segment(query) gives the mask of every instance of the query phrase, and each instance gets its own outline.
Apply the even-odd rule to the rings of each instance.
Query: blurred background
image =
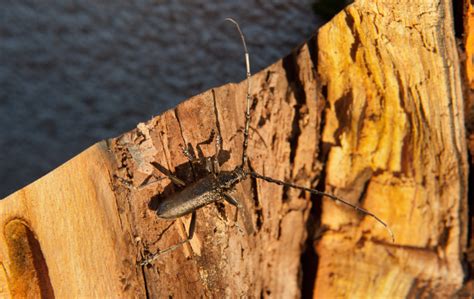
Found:
[[[241,81],[246,77],[241,43],[235,27],[224,19],[229,16],[237,20],[245,33],[249,49],[253,74],[287,54],[311,35],[321,25],[346,5],[344,0],[296,1],[197,1],[119,0],[44,1],[24,0],[19,1],[1,0],[0,21],[0,199],[39,178],[98,141],[117,136],[134,128],[137,124],[161,113],[193,95],[222,84]]]

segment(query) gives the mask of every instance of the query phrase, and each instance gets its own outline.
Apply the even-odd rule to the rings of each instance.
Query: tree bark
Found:
[[[240,184],[234,197],[243,204],[247,213],[242,212],[236,224],[233,219],[235,208],[226,204],[209,205],[197,212],[197,232],[190,245],[159,258],[153,267],[144,269],[148,293],[158,297],[171,295],[179,297],[197,297],[201,296],[230,297],[247,296],[254,297],[274,295],[285,297],[297,297],[300,292],[300,257],[306,237],[306,224],[310,210],[309,196],[294,190],[285,190],[278,186],[258,180],[249,179]],[[187,236],[180,219],[173,225],[157,218],[153,208],[155,195],[157,200],[176,191],[168,179],[150,185],[149,175],[164,177],[150,162],[157,163],[188,183],[200,176],[199,169],[191,167],[181,149],[182,145],[191,145],[198,154],[197,144],[201,144],[203,156],[209,157],[215,154],[215,146],[210,137],[213,129],[222,136],[223,151],[219,156],[222,170],[231,170],[240,163],[242,152],[246,82],[216,88],[197,96],[117,139],[111,142],[111,149],[122,163],[118,182],[125,182],[136,187],[149,183],[139,191],[123,188],[123,206],[130,206],[130,217],[133,224],[133,236],[140,236],[140,246],[152,252],[172,246]],[[319,118],[323,103],[316,101],[315,71],[308,45],[304,45],[298,51],[255,75],[251,79],[253,105],[249,147],[250,163],[256,171],[262,174],[310,186],[320,172],[320,164],[314,159],[318,156]]]
[[[51,173],[0,202],[0,294],[13,297],[31,295],[47,297],[107,296],[130,297],[274,297],[289,298],[311,295],[320,298],[349,297],[372,297],[451,296],[461,287],[464,275],[461,264],[467,238],[467,158],[459,62],[454,41],[452,11],[449,1],[426,1],[413,4],[409,1],[357,2],[348,7],[320,30],[318,34],[286,57],[251,77],[252,118],[248,153],[252,168],[264,175],[333,193],[374,213],[387,222],[395,234],[395,244],[380,224],[370,218],[331,201],[256,179],[248,179],[238,185],[233,197],[243,204],[243,211],[234,222],[235,208],[225,203],[212,204],[198,210],[196,234],[190,243],[157,259],[151,267],[138,265],[147,253],[168,248],[186,237],[190,217],[169,221],[156,217],[156,206],[160,200],[179,190],[164,173],[171,172],[189,185],[204,174],[201,166],[189,163],[181,148],[188,147],[197,156],[210,157],[217,153],[212,131],[222,136],[222,149],[218,156],[221,170],[231,170],[241,162],[246,89],[246,83],[228,84],[202,93],[125,134],[95,145]]]

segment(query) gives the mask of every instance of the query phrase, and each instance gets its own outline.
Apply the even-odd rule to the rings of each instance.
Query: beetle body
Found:
[[[225,199],[226,193],[233,191],[237,183],[245,179],[246,174],[241,167],[237,167],[232,171],[222,171],[217,174],[211,173],[184,188],[180,191],[175,193],[164,199],[158,204],[157,211],[158,217],[166,219],[175,219],[190,213],[204,206],[220,200]]]

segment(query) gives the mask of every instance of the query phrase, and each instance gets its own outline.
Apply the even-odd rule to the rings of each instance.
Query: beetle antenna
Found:
[[[243,168],[247,164],[248,158],[247,154],[248,142],[249,133],[250,119],[250,79],[251,75],[250,68],[250,63],[249,54],[245,40],[244,34],[241,30],[239,25],[234,19],[230,18],[226,18],[225,20],[231,22],[236,26],[241,38],[242,43],[244,48],[246,68],[247,93],[246,98],[245,124],[244,133],[243,150],[241,166]]]
[[[377,216],[371,212],[358,206],[351,203],[343,199],[332,194],[313,189],[298,185],[271,178],[266,176],[261,175],[253,171],[248,172],[252,177],[261,179],[271,183],[305,191],[312,194],[325,196],[336,202],[339,202],[356,210],[361,213],[371,217],[375,219],[379,223],[387,230],[391,237],[393,243],[395,242],[395,238],[393,233],[389,226],[382,220]]]

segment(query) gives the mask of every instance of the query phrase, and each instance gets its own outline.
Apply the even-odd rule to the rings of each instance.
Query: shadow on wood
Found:
[[[49,174],[0,202],[0,262],[0,291],[2,295],[28,294],[61,297],[96,296],[139,297],[298,297],[302,290],[317,297],[366,297],[451,296],[462,286],[463,274],[461,262],[467,238],[467,157],[458,59],[454,41],[449,1],[422,1],[406,10],[407,3],[373,3],[357,2],[348,7],[320,30],[319,34],[281,60],[252,76],[251,95],[253,100],[249,156],[252,167],[261,174],[306,186],[318,186],[365,208],[387,221],[395,233],[397,242],[392,245],[386,232],[372,219],[329,201],[255,179],[242,181],[234,195],[245,207],[247,216],[233,222],[234,207],[221,203],[209,205],[198,211],[197,231],[191,243],[161,257],[150,267],[138,266],[145,252],[167,248],[185,238],[189,219],[183,218],[174,223],[156,218],[152,200],[168,196],[177,190],[155,165],[170,172],[187,182],[195,180],[198,173],[193,171],[181,149],[183,145],[199,145],[203,157],[215,155],[214,144],[207,142],[213,129],[219,132],[226,155],[219,160],[223,170],[232,170],[241,160],[246,88],[245,82],[225,85],[205,92],[116,138],[98,143]],[[18,283],[19,274],[31,281],[29,285]],[[250,225],[254,233],[245,232]]]

